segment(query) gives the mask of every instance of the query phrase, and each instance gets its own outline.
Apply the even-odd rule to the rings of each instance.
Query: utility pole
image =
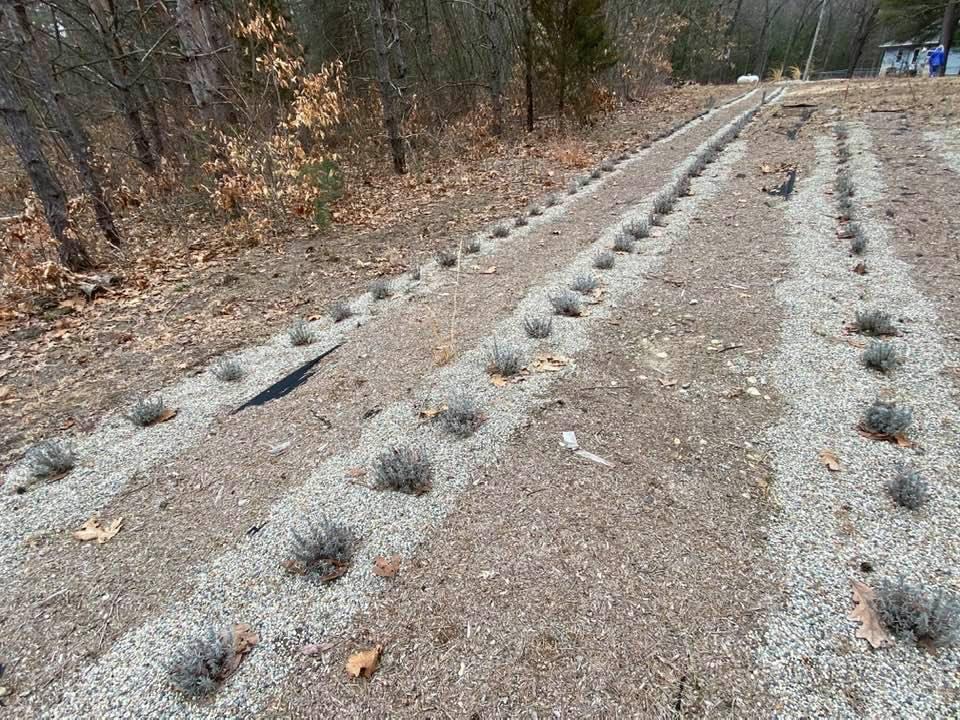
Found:
[[[819,16],[815,31],[802,78],[806,82],[809,78],[812,60],[819,36],[827,4],[827,0],[822,0]]]

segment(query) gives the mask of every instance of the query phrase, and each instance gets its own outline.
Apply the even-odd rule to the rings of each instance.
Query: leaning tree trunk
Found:
[[[214,5],[208,0],[177,0],[177,29],[182,52],[186,60],[187,76],[194,99],[202,114],[208,119],[218,123],[229,123],[235,120],[225,92],[226,84],[217,54],[225,49],[226,45],[219,19],[216,14]]]
[[[391,51],[386,42],[383,10],[388,9],[388,3],[392,4],[392,0],[370,0],[370,11],[376,64],[385,128],[392,153],[394,169],[398,174],[406,174],[407,168],[404,141],[401,130],[401,105],[402,94],[401,86],[391,78],[390,58]]]
[[[500,9],[497,0],[487,0],[487,6],[485,12],[487,41],[490,49],[490,74],[489,78],[490,86],[492,116],[491,129],[492,133],[497,136],[501,135],[503,131],[503,98],[504,76],[504,49],[503,36],[500,19]]]
[[[36,95],[43,104],[73,158],[77,172],[86,193],[90,197],[97,223],[107,241],[116,248],[123,244],[103,188],[102,178],[96,164],[88,134],[80,122],[65,93],[56,85],[51,73],[51,64],[45,46],[37,40],[22,0],[0,0],[11,31],[18,43],[24,58],[29,59],[23,70],[29,74]]]
[[[66,196],[58,179],[44,156],[39,138],[30,121],[14,85],[12,78],[5,68],[0,67],[0,118],[7,130],[11,142],[29,176],[34,190],[42,203],[46,219],[52,233],[58,242],[60,261],[71,270],[81,270],[91,267],[90,259],[83,245],[69,233]]]
[[[952,38],[957,25],[958,17],[957,6],[957,2],[953,1],[948,3],[944,11],[941,33],[941,42],[944,52],[943,59],[939,69],[939,76],[945,76],[948,58],[952,45]]]

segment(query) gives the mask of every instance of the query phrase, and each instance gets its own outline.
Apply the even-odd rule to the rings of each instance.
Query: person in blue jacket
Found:
[[[940,73],[940,69],[943,64],[944,58],[944,50],[942,44],[931,50],[928,56],[928,60],[930,69],[930,77],[937,77]]]

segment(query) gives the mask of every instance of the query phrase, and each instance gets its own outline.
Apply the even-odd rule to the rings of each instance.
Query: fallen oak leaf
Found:
[[[515,384],[521,382],[526,379],[526,374],[520,373],[509,376],[504,376],[498,373],[494,373],[490,375],[490,382],[497,387],[503,387],[509,384]]]
[[[534,358],[528,369],[533,372],[554,372],[559,371],[573,364],[573,360],[564,356],[548,355],[539,355]]]
[[[100,522],[97,518],[91,517],[84,524],[81,528],[73,533],[74,537],[82,542],[94,540],[97,544],[101,544],[105,543],[117,535],[122,527],[123,518],[118,518],[105,527]]]
[[[418,416],[424,419],[432,419],[436,417],[442,413],[447,409],[447,405],[441,405],[436,407],[423,409],[418,414]]]
[[[393,555],[388,558],[381,556],[377,556],[374,561],[373,573],[380,577],[394,577],[397,573],[400,567],[401,559],[400,555]]]
[[[847,618],[862,623],[855,632],[856,637],[867,640],[873,648],[885,648],[894,644],[893,640],[878,618],[873,607],[874,595],[874,590],[862,582],[851,580],[854,607]]]
[[[901,448],[908,449],[916,447],[916,444],[908,438],[901,432],[894,435],[867,430],[862,423],[857,426],[857,430],[860,435],[871,440],[889,442],[894,444]]]
[[[490,275],[497,273],[497,266],[491,266],[481,271],[477,274]]]
[[[248,624],[236,624],[231,627],[231,635],[233,642],[233,652],[227,660],[218,676],[218,680],[223,681],[235,672],[247,655],[259,641],[259,637]]]
[[[166,422],[172,419],[177,415],[178,411],[177,409],[165,408],[156,419],[149,423],[151,426]]]
[[[824,449],[820,451],[818,456],[821,463],[831,472],[839,472],[845,469],[836,453],[831,450]]]
[[[346,470],[346,476],[353,478],[359,478],[365,476],[367,473],[367,468],[358,466],[356,467],[351,467]]]
[[[378,668],[381,655],[383,649],[383,645],[377,645],[371,648],[353,653],[348,659],[346,663],[346,673],[353,678],[362,677],[369,679]]]

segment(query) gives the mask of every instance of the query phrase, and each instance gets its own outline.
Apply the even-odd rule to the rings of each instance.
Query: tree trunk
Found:
[[[142,116],[141,94],[137,85],[139,81],[134,77],[127,59],[129,54],[119,35],[119,29],[112,0],[98,0],[96,6],[91,5],[103,48],[108,55],[107,67],[110,71],[110,80],[117,98],[117,103],[131,134],[136,151],[137,159],[148,172],[155,173],[158,167],[158,157],[150,141]]]
[[[385,35],[384,11],[392,0],[370,0],[370,11],[376,63],[384,120],[384,125],[391,148],[395,173],[405,174],[407,170],[404,141],[401,131],[400,105],[402,89],[392,78],[390,66],[391,48],[388,47]]]
[[[224,91],[226,86],[217,55],[226,45],[214,5],[208,0],[177,0],[177,28],[181,49],[187,64],[187,76],[194,99],[204,117],[218,123],[233,122],[235,118]]]
[[[37,40],[22,0],[2,0],[4,13],[12,34],[20,47],[22,55],[29,61],[23,66],[32,81],[35,93],[46,109],[73,158],[79,178],[92,204],[96,220],[107,242],[116,247],[122,245],[122,239],[117,229],[103,187],[102,178],[93,153],[89,137],[66,96],[53,79],[50,60],[45,45]]]
[[[68,232],[68,214],[65,194],[59,181],[43,154],[40,139],[30,121],[7,69],[0,66],[0,116],[7,131],[11,142],[30,178],[32,186],[42,203],[46,219],[52,233],[58,242],[60,262],[73,271],[88,269],[91,265],[90,259],[82,244]]]
[[[503,97],[504,75],[503,69],[505,64],[503,36],[500,20],[500,9],[498,5],[498,0],[487,0],[486,17],[486,31],[490,52],[490,87],[492,116],[491,131],[496,137],[503,133]]]
[[[879,12],[879,4],[873,0],[866,0],[859,15],[857,29],[851,48],[848,60],[848,65],[846,77],[850,79],[854,77],[858,63],[863,54],[866,42],[874,27],[875,22]]]
[[[806,82],[809,78],[813,57],[819,37],[827,4],[827,0],[822,0],[819,16],[805,65],[802,78]]]
[[[942,63],[939,69],[939,76],[944,76],[946,72],[947,63],[952,44],[952,38],[957,25],[958,18],[957,7],[957,2],[953,1],[947,4],[944,11],[941,33],[941,45],[943,46],[944,54]]]
[[[528,132],[533,132],[535,119],[534,110],[533,76],[533,65],[534,61],[533,52],[531,9],[531,2],[529,1],[525,4],[523,22],[524,42],[525,88],[526,110],[526,128]]]

